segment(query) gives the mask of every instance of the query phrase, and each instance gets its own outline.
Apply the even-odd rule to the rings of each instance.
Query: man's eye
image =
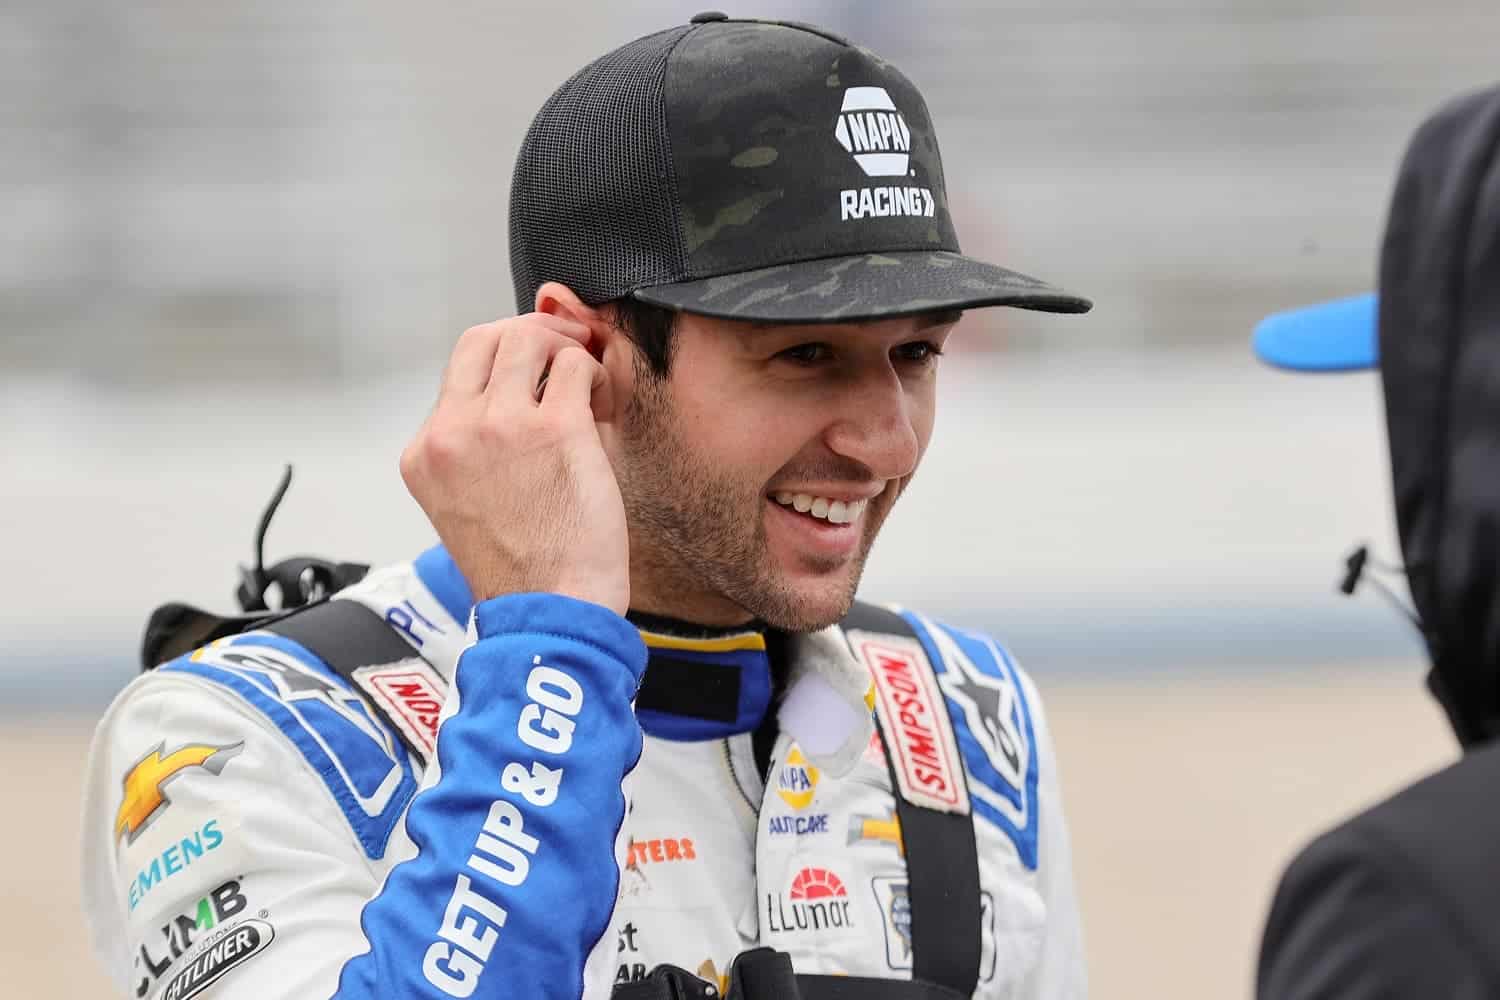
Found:
[[[920,364],[935,361],[944,351],[936,344],[929,341],[919,341],[900,345],[894,352],[899,359],[906,362]]]
[[[796,346],[779,352],[778,357],[800,364],[812,364],[828,359],[830,352],[828,345],[821,343],[809,343]]]

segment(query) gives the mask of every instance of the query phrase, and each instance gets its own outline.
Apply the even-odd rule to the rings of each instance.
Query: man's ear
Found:
[[[600,360],[607,343],[615,332],[608,310],[592,307],[585,303],[567,286],[557,282],[546,282],[537,291],[534,304],[535,312],[551,315],[581,323],[588,327],[592,334],[588,347],[590,353]]]
[[[568,286],[555,282],[546,282],[538,289],[535,300],[535,311],[579,322],[589,327],[591,334],[587,349],[605,368],[608,392],[595,391],[596,415],[607,421],[614,412],[614,405],[630,396],[634,389],[635,365],[635,347],[626,333],[619,328],[611,304],[596,307],[587,305]]]

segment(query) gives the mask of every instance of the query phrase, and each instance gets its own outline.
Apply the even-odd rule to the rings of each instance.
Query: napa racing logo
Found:
[[[883,87],[860,86],[846,89],[834,130],[834,138],[850,154],[865,176],[872,178],[904,178],[916,175],[910,166],[912,136],[909,126]],[[842,190],[840,194],[840,214],[843,221],[877,217],[900,216],[932,217],[935,213],[935,200],[929,188],[905,184],[894,184]]]
[[[854,156],[855,160],[869,177],[907,175],[912,134],[885,89],[879,87],[853,87],[846,90],[834,134],[841,145]]]
[[[777,794],[787,805],[796,810],[803,810],[813,802],[820,775],[819,770],[808,762],[799,747],[793,745],[777,772],[776,783]]]

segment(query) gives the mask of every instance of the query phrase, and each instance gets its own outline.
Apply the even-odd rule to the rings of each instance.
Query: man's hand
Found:
[[[546,314],[534,313],[467,329],[453,351],[434,410],[402,455],[400,469],[404,480],[471,587],[476,603],[508,592],[554,592],[601,604],[623,615],[629,604],[628,537],[622,497],[595,424],[594,400],[605,418],[612,413],[603,368],[587,350],[592,334],[584,324]]]

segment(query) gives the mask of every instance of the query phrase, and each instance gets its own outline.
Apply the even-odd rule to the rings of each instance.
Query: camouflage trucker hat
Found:
[[[626,296],[673,309],[730,319],[798,323],[864,320],[932,311],[1002,305],[1065,313],[1087,312],[1092,303],[1033,278],[962,255],[951,219],[935,133],[922,97],[907,77],[877,56],[819,28],[795,23],[732,19],[717,12],[697,15],[689,24],[640,38],[594,61],[561,85],[538,112],[523,142],[514,171],[510,210],[510,261],[519,310],[528,312],[543,281],[560,281],[591,305]]]

